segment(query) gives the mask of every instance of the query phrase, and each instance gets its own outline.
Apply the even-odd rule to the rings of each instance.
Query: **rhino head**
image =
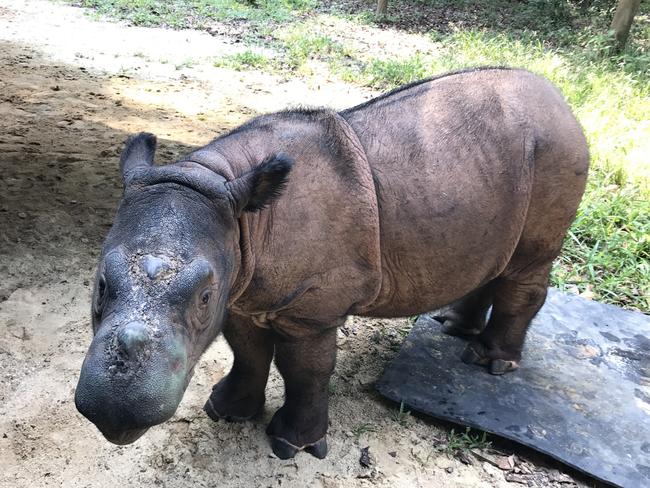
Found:
[[[120,163],[125,188],[113,225],[104,243],[97,269],[92,300],[92,324],[94,337],[84,360],[75,395],[76,408],[96,426],[110,442],[125,445],[136,440],[151,426],[162,423],[174,414],[190,380],[197,360],[222,329],[231,287],[235,281],[240,264],[238,220],[242,213],[261,209],[280,194],[293,163],[284,155],[273,155],[236,179],[229,181],[203,166],[189,162],[166,166],[153,166],[156,137],[142,132],[127,141]]]

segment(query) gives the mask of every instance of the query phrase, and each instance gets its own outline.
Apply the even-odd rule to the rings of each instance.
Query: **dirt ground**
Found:
[[[407,322],[351,319],[340,334],[339,359],[332,387],[330,453],[324,462],[302,453],[293,460],[281,461],[273,456],[263,429],[282,400],[282,382],[275,371],[268,386],[266,411],[261,419],[245,424],[214,423],[200,410],[213,384],[227,372],[232,357],[224,341],[218,340],[203,357],[177,414],[166,424],[151,429],[142,439],[126,447],[111,446],[75,409],[73,399],[78,372],[91,336],[89,321],[90,285],[98,251],[110,223],[121,189],[117,171],[119,148],[129,133],[147,129],[160,137],[159,162],[168,162],[190,148],[203,143],[255,114],[302,103],[340,108],[365,100],[373,94],[330,80],[285,80],[259,73],[240,73],[212,66],[212,58],[238,49],[230,40],[198,32],[135,28],[93,20],[76,8],[45,2],[0,0],[0,378],[0,487],[64,486],[68,487],[161,486],[406,487],[470,487],[511,486],[504,471],[471,456],[461,461],[440,451],[448,429],[422,417],[410,416],[400,423],[394,419],[395,406],[379,398],[372,385],[399,346]],[[518,452],[520,470],[529,486],[570,486],[575,482],[545,466],[545,461]],[[372,466],[360,466],[361,449],[369,445]]]

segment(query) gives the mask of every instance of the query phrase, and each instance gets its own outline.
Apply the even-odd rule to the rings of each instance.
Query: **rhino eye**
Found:
[[[210,305],[213,291],[210,287],[207,287],[198,294],[195,299],[196,306],[191,308],[190,312],[189,321],[197,330],[202,330],[210,324],[212,314]]]
[[[94,307],[94,311],[97,316],[101,316],[105,300],[107,288],[106,280],[104,274],[102,273],[99,278],[97,287],[97,291],[95,299]]]
[[[102,274],[99,279],[98,288],[98,296],[99,298],[103,298],[105,294],[106,290],[106,281],[104,275]]]

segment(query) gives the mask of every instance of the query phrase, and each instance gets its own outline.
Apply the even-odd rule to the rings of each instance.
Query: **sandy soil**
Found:
[[[73,395],[79,369],[91,336],[89,322],[90,284],[97,254],[121,191],[117,171],[117,156],[127,134],[144,129],[160,136],[159,162],[166,162],[256,114],[303,102],[343,108],[368,98],[371,93],[329,80],[284,80],[260,73],[240,73],[212,66],[212,58],[238,49],[230,40],[192,31],[174,32],[157,29],[129,28],[119,24],[89,20],[79,9],[38,1],[17,2],[0,0],[0,391],[0,487],[64,486],[68,487],[162,486],[429,487],[509,486],[504,471],[470,456],[464,463],[440,451],[447,429],[429,420],[413,416],[400,423],[392,418],[396,408],[376,395],[372,385],[398,347],[407,322],[351,319],[341,333],[339,361],[332,387],[330,453],[324,462],[302,453],[293,460],[281,461],[272,455],[263,429],[282,400],[282,382],[275,371],[268,386],[266,412],[260,420],[244,424],[214,423],[200,410],[212,386],[228,369],[232,356],[222,339],[206,353],[175,417],[132,445],[121,448],[110,444],[74,408]],[[538,473],[527,477],[531,486],[560,485],[529,456],[520,454],[520,470]],[[365,469],[359,462],[362,447],[369,446],[373,466]],[[572,480],[557,475],[566,487]]]

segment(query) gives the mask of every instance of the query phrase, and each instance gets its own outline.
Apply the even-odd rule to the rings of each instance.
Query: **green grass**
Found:
[[[309,31],[306,27],[301,25],[293,29],[286,35],[280,38],[288,56],[289,66],[295,69],[302,67],[310,58],[323,59],[330,57],[343,56],[347,54],[342,45],[333,40],[328,36],[318,32],[314,33]]]
[[[299,73],[304,74],[310,74],[311,70],[307,66],[314,60],[330,64],[351,56],[352,51],[348,49],[330,37],[321,33],[312,31],[299,24],[288,29],[276,30],[272,37],[273,41],[270,45],[279,53],[273,58],[249,49],[243,52],[217,59],[214,64],[219,67],[224,66],[238,70],[253,69],[263,69],[268,72],[291,74]]]
[[[573,0],[529,0],[518,2],[499,0],[391,0],[387,18],[374,18],[374,3],[360,9],[359,4],[340,4],[335,1],[291,0],[240,1],[226,0],[84,0],[74,2],[138,25],[161,25],[177,28],[203,28],[215,22],[244,22],[253,33],[246,42],[264,45],[277,53],[272,56],[261,55],[253,44],[249,50],[218,60],[215,64],[241,70],[258,69],[290,76],[311,76],[316,62],[344,81],[384,91],[419,78],[463,68],[484,65],[507,65],[525,68],[548,78],[561,89],[585,130],[591,149],[590,181],[582,204],[552,274],[552,283],[561,288],[590,293],[595,299],[645,311],[650,310],[650,157],[650,48],[650,0],[643,0],[626,49],[615,54],[609,29],[614,1],[595,0],[584,10]],[[335,13],[332,18],[347,19],[350,29],[402,28],[429,40],[432,48],[425,52],[408,52],[399,56],[384,54],[382,48],[360,52],[321,22],[314,9]]]
[[[92,8],[101,15],[108,15],[139,26],[161,26],[179,29],[186,28],[203,28],[216,21],[245,21],[255,24],[274,22],[278,23],[290,21],[301,12],[311,8],[316,4],[313,0],[254,0],[249,1],[221,0],[69,0],[69,2],[79,6]]]
[[[356,72],[349,70],[344,73],[343,77],[346,81],[355,82],[370,87],[378,89],[388,89],[420,79],[429,76],[430,72],[423,57],[418,53],[405,59],[372,59],[368,62],[361,65],[361,69]]]
[[[358,425],[354,428],[352,430],[353,435],[359,440],[360,436],[367,433],[375,433],[379,430],[374,424],[368,423],[363,423]]]
[[[410,411],[406,409],[404,402],[401,402],[399,408],[391,412],[391,419],[397,423],[403,426],[407,423],[411,413]]]
[[[486,432],[473,430],[468,427],[466,427],[465,431],[458,433],[453,428],[447,435],[447,443],[444,449],[444,452],[451,456],[455,456],[460,452],[475,449],[485,450],[491,446],[491,441],[488,440]]]
[[[596,298],[602,301],[648,311],[650,307],[650,216],[648,198],[632,185],[619,186],[613,182],[617,178],[610,178],[597,172],[592,177],[580,211],[565,241],[564,250],[553,271],[552,278],[555,285],[561,288],[577,286],[581,289],[592,289]]]
[[[215,61],[214,65],[218,67],[228,67],[240,71],[251,69],[265,70],[270,71],[274,64],[274,60],[266,55],[250,50],[245,50],[243,52],[221,58]]]

